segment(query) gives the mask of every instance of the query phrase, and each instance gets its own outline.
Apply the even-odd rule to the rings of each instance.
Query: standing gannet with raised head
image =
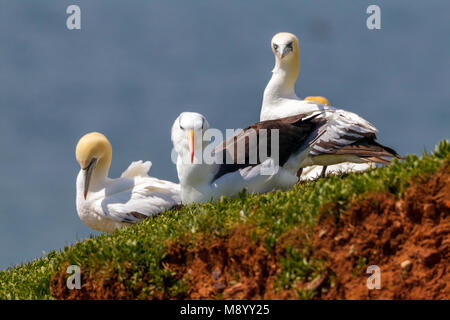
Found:
[[[391,162],[385,158],[399,157],[396,151],[376,142],[377,129],[370,123],[354,113],[339,109],[320,103],[313,97],[307,100],[302,100],[295,94],[295,85],[299,71],[299,45],[297,37],[290,33],[283,32],[275,35],[271,41],[271,45],[275,58],[275,65],[271,79],[265,89],[260,117],[260,121],[275,119],[301,114],[306,115],[320,111],[320,117],[327,120],[327,127],[326,131],[312,148],[305,165],[318,165],[323,166],[322,175],[324,175],[327,166],[345,162],[358,163],[368,163],[373,162],[385,164]],[[340,169],[345,169],[341,164]]]
[[[112,155],[112,147],[107,138],[101,133],[93,132],[85,135],[80,139],[76,147],[76,158],[81,168],[76,181],[76,204],[78,215],[83,222],[93,229],[105,232],[111,232],[124,226],[138,222],[145,218],[171,208],[181,202],[179,185],[171,182],[149,177],[147,174],[151,166],[151,161],[144,162],[140,161],[132,162],[128,169],[123,172],[120,178],[114,179],[108,178]]]
[[[288,189],[298,182],[297,173],[303,161],[309,154],[311,147],[322,133],[325,122],[314,116],[305,117],[297,116],[281,119],[256,123],[235,134],[232,138],[225,141],[212,152],[214,159],[222,159],[218,161],[203,161],[203,150],[207,149],[209,142],[203,139],[205,132],[209,129],[209,125],[205,117],[198,113],[190,112],[182,112],[175,121],[172,127],[171,135],[174,148],[177,153],[177,170],[181,188],[182,203],[186,204],[216,200],[223,196],[233,197],[245,188],[250,193],[262,193],[271,191],[275,189]],[[271,152],[277,147],[272,142],[272,132],[278,134],[278,157]],[[267,138],[265,143],[261,143],[263,134]],[[267,153],[259,152],[262,147],[266,148]],[[260,156],[265,153],[268,157]]]

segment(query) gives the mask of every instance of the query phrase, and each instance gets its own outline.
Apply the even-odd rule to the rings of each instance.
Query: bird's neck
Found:
[[[182,202],[186,204],[194,202],[200,202],[207,199],[204,198],[211,194],[212,186],[211,184],[219,165],[216,163],[212,163],[200,156],[203,152],[204,148],[195,148],[196,151],[194,159],[194,163],[190,163],[190,155],[187,149],[179,150],[177,158],[177,169],[178,177],[180,182]]]
[[[212,194],[213,186],[211,185],[214,175],[214,170],[215,166],[206,164],[195,164],[193,165],[184,165],[178,172],[180,182],[181,192],[181,199],[184,204],[191,204],[191,203],[207,201]]]
[[[287,98],[296,98],[295,89],[295,84],[298,76],[299,70],[299,62],[298,55],[295,55],[289,59],[291,60],[281,62],[277,56],[275,66],[272,72],[272,76],[264,92],[263,105],[271,105],[275,103],[280,99]]]
[[[196,163],[192,164],[183,162],[182,158],[179,156],[177,160],[177,168],[179,180],[181,186],[198,186],[208,184],[211,182],[217,169],[217,164]]]

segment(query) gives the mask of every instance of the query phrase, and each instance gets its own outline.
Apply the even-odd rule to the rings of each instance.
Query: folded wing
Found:
[[[259,165],[269,157],[273,157],[272,151],[272,139],[278,135],[278,155],[279,165],[283,166],[291,156],[310,147],[320,135],[324,134],[323,127],[327,120],[318,118],[319,114],[309,115],[310,116],[299,115],[273,120],[264,121],[256,123],[246,128],[239,132],[231,138],[225,141],[215,149],[215,153],[223,162],[215,176],[214,180],[226,174],[246,167]],[[259,150],[265,147],[267,151]]]

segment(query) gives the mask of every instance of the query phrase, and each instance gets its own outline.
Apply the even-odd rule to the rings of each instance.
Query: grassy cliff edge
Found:
[[[448,215],[450,196],[444,192],[449,172],[450,144],[445,140],[440,142],[433,154],[410,155],[403,161],[394,160],[389,166],[364,172],[333,176],[298,185],[286,192],[276,191],[261,195],[250,195],[243,192],[236,198],[171,210],[110,235],[106,234],[89,238],[48,254],[30,263],[0,271],[0,299],[83,299],[126,298],[137,299],[160,298],[197,298],[202,299],[249,298],[378,298],[400,298],[421,297],[419,292],[414,297],[402,292],[420,284],[407,280],[409,270],[424,272],[448,260]],[[387,256],[412,263],[412,267],[398,266],[403,283],[398,290],[372,296],[365,291],[352,295],[342,282],[345,277],[330,263],[348,263],[348,283],[367,278],[366,266],[383,261],[387,263]],[[437,229],[433,237],[441,239],[423,244],[426,253],[417,258],[403,249],[411,244],[401,233],[426,232]],[[68,290],[65,285],[67,265],[78,265],[82,273],[82,290]],[[364,232],[379,232],[379,238],[389,237],[379,246],[376,239],[364,239]],[[422,201],[418,210],[414,208],[414,197],[429,192],[431,198]],[[439,292],[449,293],[450,287],[436,283],[435,298],[442,298]],[[339,245],[347,250],[342,261],[332,255],[339,252]],[[392,276],[392,287],[396,282],[396,266],[388,265]],[[379,218],[383,228],[366,226]],[[421,185],[430,185],[428,189],[417,189]],[[392,231],[387,236],[383,233],[386,228]],[[360,231],[362,238],[354,238]],[[424,226],[429,229],[417,229]]]

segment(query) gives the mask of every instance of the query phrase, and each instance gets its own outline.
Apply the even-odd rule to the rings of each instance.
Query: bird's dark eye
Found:
[[[278,49],[278,45],[276,44],[273,45],[274,50],[277,50]]]
[[[292,45],[293,47],[293,43],[291,42],[287,44],[286,47],[291,49],[292,50],[293,49]]]

